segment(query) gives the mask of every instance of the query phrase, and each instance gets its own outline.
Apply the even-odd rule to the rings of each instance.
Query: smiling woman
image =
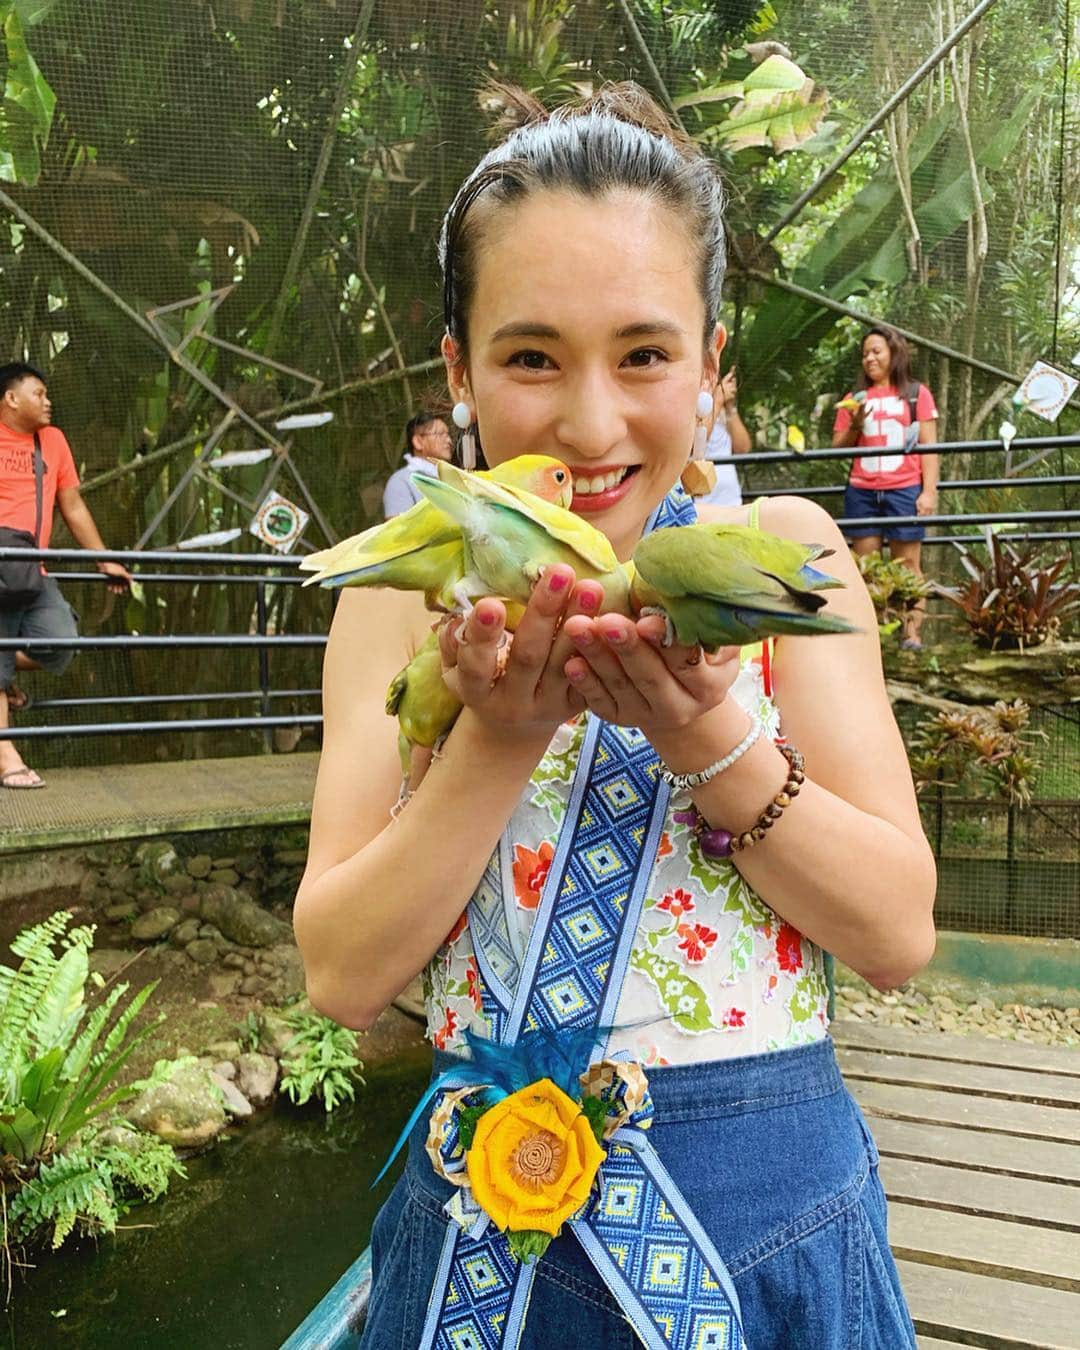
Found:
[[[931,954],[934,877],[902,745],[885,696],[873,610],[835,525],[810,503],[782,498],[747,510],[703,509],[702,520],[756,526],[823,551],[835,579],[825,609],[863,630],[844,637],[793,637],[715,652],[661,643],[662,619],[603,612],[601,587],[556,564],[537,583],[507,651],[504,602],[480,598],[464,623],[440,627],[443,681],[465,708],[435,761],[414,754],[407,808],[397,810],[400,777],[393,726],[383,715],[383,689],[428,633],[430,617],[412,597],[369,590],[343,594],[327,651],[326,734],[313,815],[311,855],[294,913],[314,1004],[346,1024],[365,1027],[422,970],[438,1069],[430,1130],[418,1106],[406,1170],[373,1231],[374,1286],[364,1348],[488,1343],[477,1327],[499,1325],[503,1347],[648,1345],[788,1347],[913,1346],[914,1338],[887,1245],[874,1145],[838,1074],[827,1025],[822,950],[831,950],[881,988],[907,979]],[[621,85],[550,116],[523,95],[502,93],[523,123],[483,159],[450,206],[442,234],[448,387],[495,468],[526,452],[560,459],[573,474],[573,503],[626,560],[645,533],[696,518],[678,479],[704,430],[726,334],[717,319],[724,266],[721,186],[712,165],[676,135],[642,90]],[[538,1202],[514,1149],[492,1152],[496,1102],[512,1097],[533,1112],[554,1083],[607,1154],[587,1197],[547,1248],[525,1220]],[[544,1151],[544,1185],[557,1189],[580,1170],[583,1142],[530,1115],[530,1149]],[[786,1183],[775,1186],[760,1161],[783,1154]],[[476,1139],[485,1148],[483,1186],[470,1187]],[[488,1192],[514,1195],[512,1211],[484,1201]]]

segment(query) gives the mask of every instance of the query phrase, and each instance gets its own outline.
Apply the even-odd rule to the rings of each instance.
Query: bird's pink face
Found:
[[[573,478],[572,508],[608,535],[621,558],[629,556],[648,517],[679,477],[692,447],[699,391],[713,388],[723,331],[708,352],[703,345],[704,304],[698,290],[698,261],[685,225],[670,209],[636,192],[590,200],[559,192],[543,192],[492,213],[480,230],[475,294],[468,318],[468,348],[466,365],[454,365],[455,348],[445,340],[452,392],[473,406],[485,456],[492,466],[523,453],[551,455],[567,465]]]

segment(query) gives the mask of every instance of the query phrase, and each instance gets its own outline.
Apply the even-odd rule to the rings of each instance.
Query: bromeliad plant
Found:
[[[1042,561],[1038,543],[1019,546],[988,531],[986,562],[977,559],[967,550],[962,551],[961,561],[970,579],[965,586],[953,588],[938,587],[938,593],[960,608],[977,644],[992,649],[1029,649],[1058,637],[1064,624],[1080,612],[1080,588],[1075,581],[1063,579],[1071,562],[1067,554],[1047,563]]]
[[[1010,703],[1000,701],[989,707],[975,707],[961,711],[943,711],[921,722],[912,738],[909,755],[917,791],[936,786],[972,794],[986,791],[1018,807],[1028,806],[1040,765],[1032,750],[1033,741],[1044,734],[1030,729],[1030,707],[1020,699]]]
[[[888,636],[899,628],[905,616],[932,592],[932,585],[899,561],[885,559],[879,551],[857,558],[859,569],[875,608],[881,635]]]

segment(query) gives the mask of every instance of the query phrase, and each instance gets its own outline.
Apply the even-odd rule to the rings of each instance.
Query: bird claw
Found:
[[[675,632],[673,623],[667,611],[660,607],[646,606],[641,609],[639,617],[657,615],[663,618],[665,625],[665,633],[661,645],[665,648],[671,647],[675,641]]]

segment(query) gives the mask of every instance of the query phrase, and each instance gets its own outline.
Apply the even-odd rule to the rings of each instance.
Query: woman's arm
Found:
[[[734,856],[740,872],[777,913],[881,989],[903,983],[929,960],[935,946],[932,913],[936,883],[935,863],[922,830],[905,750],[885,690],[875,615],[867,593],[839,530],[825,512],[805,499],[775,498],[764,503],[761,526],[779,535],[831,546],[835,553],[821,566],[845,582],[845,590],[827,591],[829,610],[857,624],[861,631],[849,636],[785,637],[778,640],[773,675],[784,734],[805,755],[807,782],[762,842]],[[787,762],[773,745],[761,739],[734,766],[694,793],[695,803],[711,825],[734,832],[749,829],[787,779]],[[729,698],[705,719],[694,738],[674,736],[656,745],[660,755],[679,772],[695,771],[723,755],[742,739],[748,719]]]
[[[917,514],[922,515],[934,514],[937,506],[937,493],[940,471],[940,456],[936,454],[922,454],[920,458],[922,477],[922,485],[916,504]],[[937,444],[937,418],[920,421],[919,445]]]
[[[430,619],[417,598],[384,591],[344,590],[333,623],[324,670],[324,742],[313,808],[309,859],[294,908],[294,927],[305,964],[308,993],[315,1006],[347,1027],[366,1028],[431,958],[459,917],[559,719],[570,714],[565,682],[554,688],[549,661],[559,673],[568,649],[554,637],[557,623],[579,602],[566,568],[558,594],[546,579],[538,585],[516,635],[506,674],[492,691],[491,678],[504,609],[497,601],[480,601],[466,628],[469,641],[454,678],[476,671],[480,710],[467,706],[406,807],[391,820],[401,778],[394,721],[384,713],[385,688],[426,633]],[[477,701],[476,689],[469,687],[465,703]],[[545,677],[549,687],[541,697],[538,686]]]

